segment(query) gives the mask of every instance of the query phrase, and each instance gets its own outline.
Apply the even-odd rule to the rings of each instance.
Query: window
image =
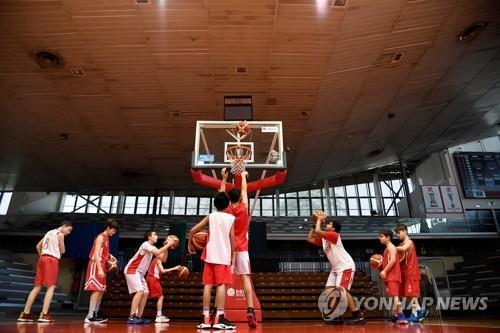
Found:
[[[136,196],[126,196],[125,201],[124,210],[124,214],[135,214]]]
[[[289,198],[288,192],[286,196],[287,212],[287,216],[299,216],[298,207],[298,203],[297,198]]]
[[[187,200],[186,215],[197,215],[198,207],[198,198],[196,197],[188,197]]]
[[[168,196],[162,196],[161,200],[160,213],[160,214],[164,215],[168,215],[170,212],[169,213],[170,197]]]
[[[148,206],[149,198],[148,196],[139,196],[137,197],[136,212],[134,213],[139,214],[147,214],[148,210]]]
[[[0,191],[0,215],[6,215],[8,210],[9,205],[12,197],[12,192],[4,192]]]
[[[176,215],[185,215],[186,211],[186,197],[176,196],[174,199],[173,214]]]
[[[312,215],[311,209],[310,200],[309,198],[300,198],[299,201],[299,208],[300,208],[299,212],[299,216],[308,216]]]
[[[62,212],[68,212],[70,213],[74,211],[76,202],[77,200],[77,196],[75,195],[70,195],[66,194],[64,197],[63,202]]]
[[[348,201],[349,211],[349,215],[352,216],[359,216],[360,214],[358,202],[357,198],[349,198]]]
[[[346,216],[348,215],[347,212],[346,200],[343,198],[338,198],[340,199],[335,199],[336,213],[339,216]]]
[[[88,196],[83,196],[85,197],[79,196],[78,195],[75,209],[78,209],[74,212],[79,213],[85,213],[86,211]]]
[[[100,206],[102,210],[103,210],[107,213],[111,213],[111,204],[113,200],[113,196],[102,196]],[[102,213],[102,211],[99,212]]]
[[[205,198],[201,197],[200,199],[199,197],[199,215],[208,215],[212,211],[211,198]]]
[[[287,216],[287,210],[286,203],[286,199],[284,194],[280,194],[279,198],[279,202],[280,216]]]
[[[272,196],[268,196],[270,197],[263,197],[261,198],[262,216],[272,216],[274,215],[274,211],[273,207],[274,205]]]

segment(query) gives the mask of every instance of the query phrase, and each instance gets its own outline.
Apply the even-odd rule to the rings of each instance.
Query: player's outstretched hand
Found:
[[[222,168],[221,172],[221,176],[224,181],[227,180],[229,175],[226,169],[227,168]]]
[[[241,174],[242,177],[248,177],[249,175],[248,171],[243,171]]]

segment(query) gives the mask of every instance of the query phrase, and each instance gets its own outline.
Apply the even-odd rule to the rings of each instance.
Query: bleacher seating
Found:
[[[33,267],[23,262],[23,260],[10,251],[0,250],[0,312],[6,313],[19,312],[24,308],[24,304],[33,286],[33,281],[35,274]],[[56,291],[52,301],[51,310],[55,310],[60,309],[62,304],[70,300],[67,294],[61,293]],[[33,308],[34,313],[40,311],[43,298],[45,294],[43,290],[38,296]]]
[[[448,271],[448,277],[451,288],[452,296],[459,296],[488,297],[488,308],[500,309],[500,248],[490,254],[483,257],[473,256],[464,257],[464,261],[455,264],[454,270]]]
[[[264,319],[321,319],[317,304],[319,296],[324,288],[329,273],[302,272],[298,273],[278,272],[280,273],[253,273],[253,280],[256,292],[261,303]],[[202,294],[201,273],[195,272],[190,274],[189,280],[179,280],[175,274],[170,274],[161,281],[165,292],[164,313],[169,317],[179,319],[198,319],[202,305]],[[118,273],[108,285],[109,292],[105,294],[104,303],[104,309],[109,309],[106,315],[112,317],[128,317],[131,298],[127,291],[127,287],[123,274]],[[375,283],[361,273],[356,273],[351,294],[358,296],[378,296],[379,292]],[[156,308],[156,301],[148,301],[145,312],[145,316],[154,316]],[[378,311],[366,312],[367,317],[381,317],[382,313]]]

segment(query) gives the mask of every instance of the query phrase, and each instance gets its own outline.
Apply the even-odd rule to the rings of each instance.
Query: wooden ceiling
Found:
[[[87,0],[37,1],[2,0],[0,9],[0,189],[33,190],[103,190],[194,189],[189,172],[196,120],[222,120],[224,95],[253,95],[254,120],[280,120],[284,122],[285,141],[290,148],[288,185],[294,186],[383,165],[399,159],[414,160],[451,145],[497,134],[500,117],[500,1],[493,0],[348,0],[346,7],[333,7],[330,0],[155,0],[140,5],[133,0]],[[43,69],[31,58],[35,50],[53,50],[64,58],[64,66],[56,69]],[[460,43],[457,35],[477,21],[488,22],[487,26],[474,40]],[[248,74],[236,74],[236,66],[247,66]],[[82,68],[86,75],[75,77],[70,71]],[[392,63],[396,53],[402,53],[401,61]],[[367,157],[369,152],[382,151],[377,156]],[[61,133],[67,133],[69,140],[60,140]]]

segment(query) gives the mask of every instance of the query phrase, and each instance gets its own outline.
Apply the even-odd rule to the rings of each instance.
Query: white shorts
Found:
[[[141,274],[137,272],[133,274],[125,274],[125,276],[128,288],[129,294],[133,294],[133,293],[142,291],[145,293],[149,293],[149,291],[145,277]]]
[[[351,269],[347,269],[349,270],[339,271],[340,272],[331,271],[328,278],[326,285],[326,287],[342,287],[349,291],[351,288],[353,281],[354,277],[354,273],[355,271]]]
[[[246,275],[251,274],[251,269],[250,264],[249,255],[248,251],[242,251],[240,252],[236,252],[235,255],[235,260],[234,269],[233,273],[239,275]]]

